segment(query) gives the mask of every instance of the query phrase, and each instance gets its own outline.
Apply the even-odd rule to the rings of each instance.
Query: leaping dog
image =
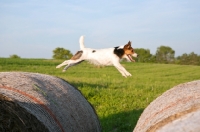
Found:
[[[106,66],[111,65],[115,66],[120,73],[125,77],[129,76],[133,76],[119,63],[121,59],[125,58],[126,59],[129,61],[135,62],[135,60],[131,56],[136,57],[139,55],[133,51],[135,50],[131,47],[131,43],[130,41],[125,45],[112,48],[102,49],[97,49],[85,48],[84,43],[84,36],[81,36],[79,41],[81,50],[76,53],[70,60],[67,60],[62,63],[55,68],[59,68],[65,65],[67,65],[63,70],[64,73],[69,67],[79,64],[85,60],[86,60],[96,65],[101,65]]]

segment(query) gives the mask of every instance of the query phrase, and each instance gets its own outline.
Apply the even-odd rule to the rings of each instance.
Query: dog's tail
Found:
[[[80,49],[83,50],[85,48],[84,43],[84,36],[81,36],[79,40],[80,45]]]

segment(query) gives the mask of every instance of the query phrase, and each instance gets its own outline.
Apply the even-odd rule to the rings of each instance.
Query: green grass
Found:
[[[69,68],[64,74],[61,69],[55,69],[56,65],[62,62],[62,60],[55,60],[33,59],[10,59],[0,58],[0,71],[14,71],[33,72],[47,74],[63,78],[78,88],[92,105],[93,105],[98,115],[104,132],[126,132],[133,131],[139,117],[143,111],[148,105],[151,102],[157,97],[167,90],[181,83],[187,82],[200,79],[200,66],[192,66],[164,64],[136,63],[121,63],[132,75],[132,77],[125,78],[113,67],[102,67],[100,68],[92,65],[85,62],[78,65],[74,67]]]

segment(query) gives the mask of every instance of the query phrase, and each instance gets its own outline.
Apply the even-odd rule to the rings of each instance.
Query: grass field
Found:
[[[164,64],[136,63],[121,63],[132,75],[132,77],[125,78],[113,67],[97,67],[92,65],[85,62],[78,65],[69,69],[63,74],[62,69],[55,69],[56,65],[62,62],[62,60],[55,60],[33,59],[12,59],[0,58],[0,72],[7,71],[14,71],[33,72],[47,74],[59,77],[64,79],[75,86],[82,92],[87,99],[94,107],[98,115],[104,132],[129,132],[133,131],[139,117],[143,111],[148,105],[151,102],[157,97],[167,90],[178,84],[191,81],[200,79],[200,66],[192,66]]]

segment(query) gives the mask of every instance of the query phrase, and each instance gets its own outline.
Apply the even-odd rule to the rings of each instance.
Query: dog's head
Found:
[[[125,45],[123,49],[124,51],[123,59],[124,58],[125,58],[130,61],[135,62],[135,60],[131,57],[133,56],[134,57],[138,57],[138,54],[133,51],[135,50],[131,47],[131,43],[129,40],[128,44]]]

